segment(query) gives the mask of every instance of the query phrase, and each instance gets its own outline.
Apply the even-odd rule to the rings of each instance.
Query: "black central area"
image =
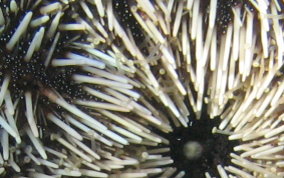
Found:
[[[219,118],[211,119],[207,116],[204,113],[200,120],[196,120],[195,118],[190,118],[189,127],[187,128],[179,127],[181,128],[175,128],[173,133],[172,133],[166,138],[170,140],[171,158],[174,159],[174,164],[173,166],[177,168],[177,172],[184,171],[186,172],[185,178],[200,178],[205,177],[205,172],[209,172],[211,176],[218,176],[217,165],[219,164],[223,166],[230,165],[230,154],[233,150],[233,147],[237,145],[237,141],[229,141],[227,136],[219,134],[212,134],[212,129],[214,126],[218,127],[220,120]],[[186,158],[184,150],[186,143],[198,143],[202,148],[202,152],[200,156],[195,158],[190,159]]]

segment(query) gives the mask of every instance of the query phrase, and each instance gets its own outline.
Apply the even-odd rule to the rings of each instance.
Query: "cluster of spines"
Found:
[[[241,74],[229,81],[236,81],[227,86],[227,60],[234,70],[235,61],[239,60],[242,67],[249,61],[249,57],[245,62],[239,59],[227,59],[227,53],[231,46],[226,43],[231,41],[233,18],[226,19],[227,14],[232,15],[231,9],[235,1],[230,1],[224,12],[219,19],[223,20],[227,30],[221,34],[217,34],[215,22],[217,8],[212,8],[208,13],[200,12],[200,1],[173,1],[173,5],[162,1],[136,1],[136,5],[131,4],[130,10],[139,24],[146,38],[141,46],[147,49],[146,53],[140,50],[140,45],[133,42],[130,25],[121,21],[128,21],[127,15],[119,19],[119,9],[113,14],[113,5],[111,1],[102,1],[98,0],[94,3],[83,1],[63,1],[43,5],[49,8],[55,8],[55,14],[61,10],[57,9],[66,3],[73,9],[64,15],[66,24],[60,24],[59,30],[77,30],[86,33],[90,43],[83,41],[74,41],[73,45],[81,50],[69,53],[61,60],[59,55],[51,59],[50,67],[68,66],[72,63],[82,67],[79,72],[72,68],[64,72],[56,71],[54,75],[67,74],[65,78],[58,77],[59,83],[54,84],[47,88],[41,88],[40,93],[51,103],[55,103],[56,107],[47,109],[40,105],[42,112],[37,113],[45,124],[38,130],[48,130],[47,137],[36,137],[34,128],[26,127],[22,131],[31,140],[32,144],[24,144],[22,148],[32,164],[39,164],[43,167],[47,168],[45,173],[41,168],[21,173],[36,176],[44,174],[69,175],[77,176],[88,175],[106,177],[106,173],[124,176],[145,176],[159,174],[166,177],[170,177],[176,173],[175,168],[168,166],[163,169],[159,167],[174,163],[172,158],[165,156],[169,151],[168,147],[154,149],[157,145],[161,146],[169,144],[168,140],[153,132],[171,132],[174,127],[188,126],[188,99],[195,113],[199,115],[204,103],[208,104],[208,112],[212,118],[222,113],[223,123],[213,132],[231,135],[230,139],[247,138],[247,135],[239,135],[234,132],[235,128],[244,132],[243,122],[239,122],[238,118],[243,108],[236,110],[239,103],[243,102],[245,91],[239,96],[233,97],[232,93],[245,87],[250,88],[248,82],[255,83],[254,79],[250,81],[250,72]],[[252,153],[247,153],[241,157],[235,154],[231,155],[233,163],[237,165],[225,167],[218,165],[218,171],[223,177],[233,174],[240,176],[252,174],[256,175],[264,173],[270,175],[278,174],[254,164],[252,160],[244,158]],[[72,95],[60,80],[70,79],[70,74],[77,85],[81,85],[84,92],[96,99],[88,100],[73,98],[72,102],[66,101]],[[30,92],[25,92],[22,111],[31,111],[35,103]],[[6,127],[11,135],[17,137],[16,128],[10,123],[8,111],[1,123],[9,122],[11,129]],[[257,96],[262,96],[265,86],[274,75],[270,73],[262,83],[256,83],[262,87]],[[209,26],[208,31],[197,33],[204,28],[206,17],[212,20],[214,26]],[[252,156],[276,155],[282,147],[280,145],[268,153],[257,154]],[[3,132],[2,143],[3,150],[7,151],[7,132]],[[68,16],[78,17],[74,9],[82,9],[80,17],[76,20],[72,19],[68,25]],[[234,48],[233,52],[250,54],[248,50]],[[138,147],[137,155],[127,151],[126,145],[132,149]],[[10,163],[15,171],[19,171],[14,160],[9,158]],[[273,134],[264,134],[268,139],[280,131],[272,128]],[[264,68],[261,61],[256,60],[254,65],[260,65],[260,72]],[[265,94],[267,101],[276,89]],[[266,109],[261,107],[256,111],[259,115]],[[271,57],[269,65],[274,66],[276,62]],[[224,108],[228,98],[232,101],[229,106]],[[209,75],[208,84],[209,88],[203,88]],[[49,140],[52,144],[44,148],[41,142],[46,145]],[[262,156],[259,160],[265,167],[269,162],[261,161]],[[248,134],[250,138],[255,136],[253,130]],[[181,171],[176,177],[182,177],[185,172]],[[189,76],[181,79],[180,75],[185,73]],[[246,100],[246,105],[253,101],[259,105],[255,100]],[[210,5],[218,6],[214,1],[210,1]],[[253,42],[245,46],[256,47]],[[245,149],[247,145],[238,147],[239,150]],[[253,39],[247,31],[247,39]],[[257,50],[261,52],[262,46],[257,46]],[[97,9],[97,13],[93,16],[93,9]],[[235,75],[234,71],[230,72],[230,77]],[[163,77],[157,79],[157,72]],[[216,42],[217,35],[222,38]],[[261,76],[254,67],[253,71]],[[222,0],[220,6],[227,3]],[[276,162],[277,166],[281,166],[281,162]],[[31,119],[31,112],[26,112]],[[279,126],[275,120],[274,127]],[[263,143],[263,139],[255,144]],[[5,103],[10,101],[7,96]],[[204,57],[210,53],[210,58]],[[261,54],[255,54],[261,59]],[[253,93],[247,93],[253,98]],[[247,122],[248,126],[254,122]],[[76,164],[80,163],[88,168]],[[157,102],[159,106],[152,104]],[[54,129],[49,128],[56,125]],[[56,38],[56,33],[52,37]],[[277,143],[273,141],[268,143]]]

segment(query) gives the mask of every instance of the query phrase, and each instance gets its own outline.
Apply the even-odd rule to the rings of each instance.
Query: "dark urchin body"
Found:
[[[71,51],[75,53],[80,53],[80,51],[72,47],[72,42],[77,41],[81,43],[84,35],[83,32],[73,32],[57,30],[57,33],[46,35],[51,25],[51,20],[39,26],[30,26],[26,28],[12,49],[8,49],[7,45],[28,12],[32,12],[32,20],[42,17],[44,14],[39,10],[50,2],[38,2],[34,4],[30,1],[21,1],[21,4],[17,4],[16,12],[12,10],[10,5],[16,1],[2,1],[0,5],[3,15],[5,23],[2,25],[0,43],[1,58],[0,65],[1,72],[0,77],[1,83],[8,79],[9,81],[8,90],[12,100],[17,102],[16,109],[16,113],[17,127],[22,128],[29,127],[25,117],[18,117],[26,115],[25,96],[27,92],[31,93],[32,103],[36,103],[35,109],[34,113],[37,127],[40,132],[40,136],[43,143],[49,143],[49,136],[48,132],[52,132],[52,127],[47,127],[44,115],[55,110],[60,113],[63,111],[58,105],[50,103],[46,97],[42,95],[42,90],[54,90],[70,102],[76,98],[86,98],[86,94],[82,91],[81,87],[72,80],[72,75],[76,73],[80,73],[80,69],[75,66],[59,67],[55,67],[50,64],[45,64],[47,58],[55,59],[56,58],[65,58],[67,53]],[[45,35],[42,37],[40,47],[29,57],[29,61],[24,60],[27,54],[29,46],[37,33],[41,29],[45,29]],[[76,21],[71,19],[72,11],[72,7],[65,7],[64,15],[60,18],[60,23],[71,23]],[[15,147],[21,147],[25,150],[27,146],[25,142],[30,142],[26,137],[22,137],[24,143]],[[13,169],[7,167],[7,172],[3,175],[8,176],[14,176]],[[56,34],[59,37],[55,44],[55,48],[51,53],[51,47],[55,40]],[[24,162],[20,162],[19,166],[24,168],[29,166]],[[13,159],[22,159],[23,154],[19,154]],[[56,13],[48,14],[51,19],[55,18]],[[19,129],[19,133],[24,131]],[[13,147],[13,141],[10,146]],[[23,171],[21,174],[26,175]]]
[[[38,91],[42,88],[54,88],[60,92],[65,92],[66,95],[72,98],[78,95],[78,88],[75,88],[74,83],[72,83],[71,78],[72,74],[79,70],[74,67],[67,67],[63,68],[59,67],[45,66],[44,63],[54,39],[55,34],[51,39],[44,35],[40,49],[33,54],[30,61],[26,63],[23,59],[27,53],[27,50],[31,42],[39,28],[28,28],[15,47],[11,50],[7,49],[6,45],[13,35],[24,16],[31,9],[35,9],[34,11],[33,18],[39,18],[43,14],[39,14],[40,4],[34,7],[29,3],[24,6],[28,6],[20,8],[16,14],[8,10],[9,2],[2,2],[1,8],[4,16],[7,24],[5,24],[1,34],[1,46],[2,62],[1,67],[2,71],[1,80],[3,83],[3,78],[8,75],[11,77],[10,92],[16,98],[23,97],[25,91]],[[56,47],[51,58],[64,57],[68,51],[72,51],[76,52],[76,50],[71,48],[72,38],[81,39],[84,34],[80,33],[65,32],[60,34]],[[41,26],[47,30],[51,22],[49,22]],[[67,20],[65,16],[61,19],[61,23]],[[69,23],[73,22],[68,16]]]

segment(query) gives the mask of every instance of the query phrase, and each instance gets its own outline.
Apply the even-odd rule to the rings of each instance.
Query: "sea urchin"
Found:
[[[284,158],[283,93],[284,89],[283,70],[284,39],[283,30],[283,2],[278,0],[115,0],[60,0],[51,2],[46,0],[1,0],[0,5],[0,103],[1,107],[0,114],[0,175],[6,177],[83,177],[197,177],[284,177]]]

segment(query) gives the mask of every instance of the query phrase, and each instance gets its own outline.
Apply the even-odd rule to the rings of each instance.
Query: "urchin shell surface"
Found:
[[[284,101],[283,58],[284,51],[283,16],[283,2],[276,0],[267,1],[263,0],[204,0],[160,0],[60,0],[51,2],[46,0],[1,0],[0,5],[0,110],[0,175],[6,177],[136,177],[280,177],[284,177],[283,162],[283,105]]]

